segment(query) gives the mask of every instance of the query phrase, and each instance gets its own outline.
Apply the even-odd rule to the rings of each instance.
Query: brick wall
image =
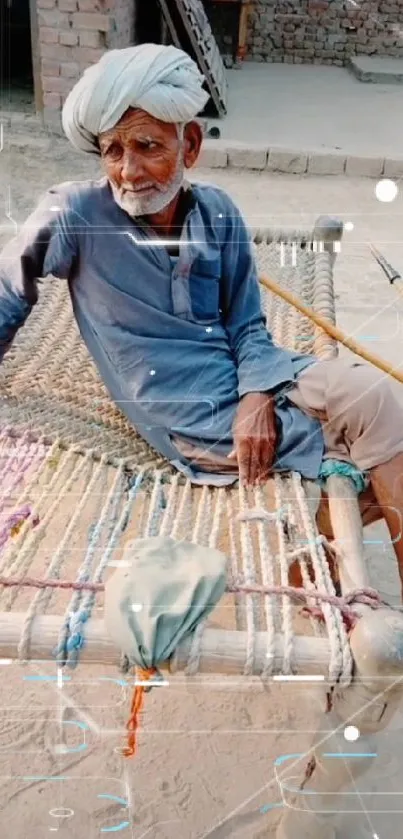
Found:
[[[403,39],[399,34],[403,17],[403,0],[385,0],[360,0],[354,5],[346,0],[296,0],[289,2],[278,0],[257,0],[249,20],[248,59],[256,61],[295,63],[308,63],[344,65],[352,54],[383,55],[403,57]]]
[[[134,40],[135,12],[135,0],[37,0],[38,36],[38,50],[40,58],[40,83],[42,90],[43,114],[45,123],[56,128],[60,126],[60,114],[63,103],[67,95],[84,70],[100,58],[106,49],[129,46]]]

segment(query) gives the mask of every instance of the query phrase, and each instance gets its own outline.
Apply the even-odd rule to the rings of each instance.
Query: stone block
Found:
[[[58,0],[58,8],[62,11],[69,12],[73,12],[77,11],[77,0]]]
[[[78,78],[79,74],[79,64],[76,62],[67,62],[65,63],[61,63],[60,73],[62,77],[70,79]]]
[[[382,175],[384,167],[384,158],[378,157],[371,157],[353,156],[351,155],[347,157],[346,166],[346,174],[359,177],[379,177]]]
[[[61,105],[61,99],[60,94],[56,93],[46,93],[46,91],[43,95],[43,100],[45,108],[54,109],[59,109]]]
[[[97,62],[101,58],[105,51],[105,50],[79,46],[72,49],[70,59],[81,64],[79,65],[85,67]]]
[[[302,174],[307,171],[308,159],[307,153],[297,151],[281,149],[270,149],[268,157],[267,170],[285,173]]]
[[[262,170],[266,167],[268,152],[268,147],[260,144],[254,144],[226,143],[228,154],[228,164],[235,168],[239,168],[255,170]]]
[[[403,178],[403,157],[394,159],[390,158],[385,159],[383,174],[384,177],[391,178]]]
[[[197,166],[203,168],[225,168],[228,164],[228,155],[224,141],[216,140],[211,140],[205,139],[203,143],[200,155],[197,162]]]
[[[43,75],[42,79],[43,91],[47,93],[55,93],[61,95],[65,94],[66,95],[68,94],[72,86],[71,80],[60,76],[54,77],[44,77]]]
[[[69,61],[71,58],[71,50],[69,46],[62,46],[59,44],[54,42],[50,43],[42,42],[40,48],[42,57],[48,59],[61,61],[64,60]]]
[[[53,45],[58,43],[58,34],[57,30],[50,27],[39,26],[39,40],[44,44]]]
[[[59,41],[61,45],[72,47],[76,46],[78,43],[78,34],[71,30],[67,30],[59,33]]]
[[[346,156],[343,154],[339,154],[331,152],[313,152],[308,155],[308,174],[325,175],[337,175],[344,174],[346,161]]]
[[[39,26],[42,27],[59,28],[57,29],[66,28],[69,26],[69,18],[67,12],[63,12],[58,9],[45,9],[39,8],[37,10]]]
[[[94,13],[83,13],[79,12],[72,15],[73,24],[73,28],[84,29],[107,32],[109,30],[110,22],[108,14]]]
[[[79,33],[79,42],[81,47],[98,48],[102,47],[101,34],[99,31],[95,30],[94,31],[88,30],[84,30]]]
[[[96,0],[78,0],[79,10],[83,12],[97,12],[101,10],[101,3]]]
[[[41,70],[43,75],[49,77],[54,77],[60,75],[60,65],[59,61],[46,59],[44,58],[41,62]]]
[[[399,84],[403,83],[403,60],[391,57],[378,57],[374,56],[362,57],[353,56],[350,61],[349,67],[359,80],[365,82]],[[383,46],[379,45],[377,49],[378,54],[385,49]],[[361,52],[360,45],[358,45],[356,50]]]

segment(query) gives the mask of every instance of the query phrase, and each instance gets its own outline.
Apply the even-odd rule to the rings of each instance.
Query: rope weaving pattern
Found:
[[[304,605],[311,599],[334,606],[344,616],[350,621],[358,616],[352,607],[355,603],[366,605],[373,609],[385,606],[395,611],[400,611],[401,607],[391,605],[379,595],[377,591],[371,588],[357,589],[344,596],[333,595],[317,591],[307,592],[303,589],[286,585],[282,586],[267,586],[255,584],[231,584],[226,587],[226,592],[250,595],[255,594],[267,597],[285,595],[296,602]],[[31,587],[41,589],[49,588],[71,590],[81,592],[88,591],[94,594],[104,592],[105,586],[101,583],[79,582],[60,580],[41,580],[27,577],[17,578],[0,577],[0,586],[9,587]]]
[[[38,302],[0,366],[0,427],[10,426],[19,435],[32,429],[49,440],[59,439],[65,449],[74,444],[83,454],[91,449],[98,458],[107,453],[109,463],[116,465],[122,458],[132,470],[158,468],[172,474],[172,468],[142,440],[111,400],[81,339],[74,318],[67,285],[60,280],[42,284]],[[279,278],[285,287],[304,294],[304,301],[309,305],[314,305],[314,299],[317,257],[308,250],[297,249],[297,265],[292,264],[291,244],[286,247],[285,265],[281,267],[280,245],[273,230],[273,244],[256,247],[256,253],[259,270],[266,271]],[[270,316],[270,327],[276,341],[287,347],[309,352],[313,350],[315,327],[297,312],[292,313],[285,303],[262,290],[263,305],[265,309],[269,297],[272,308]],[[331,287],[331,271],[327,255],[322,253],[326,263],[326,270],[322,271],[321,285]],[[270,231],[265,231],[266,239]]]
[[[275,636],[284,638],[282,672],[290,673],[295,666],[294,639],[301,631],[301,618],[294,604],[306,606],[309,620],[302,620],[302,632],[330,639],[329,676],[333,682],[351,679],[352,665],[347,629],[356,618],[353,603],[336,597],[321,537],[317,533],[314,515],[298,476],[277,476],[263,488],[213,489],[191,485],[147,445],[113,405],[83,344],[73,317],[67,285],[57,280],[41,287],[38,303],[0,367],[0,610],[23,612],[25,616],[17,653],[21,661],[29,660],[34,617],[44,614],[60,615],[60,630],[54,654],[59,666],[76,667],[85,642],[86,626],[95,609],[102,609],[105,574],[124,557],[126,543],[140,536],[164,535],[222,549],[228,557],[228,582],[223,613],[224,627],[246,632],[245,675],[254,672],[256,633],[265,632],[268,650],[261,678],[268,678],[276,671]],[[322,315],[335,320],[330,254],[313,252],[307,232],[266,230],[255,233],[258,270],[266,271]],[[334,342],[297,311],[292,312],[281,299],[262,290],[262,303],[274,340],[288,348],[329,357],[335,353]],[[198,671],[205,625],[200,625],[191,640],[186,671],[189,675]],[[291,589],[288,584],[288,570],[295,558],[300,563],[304,589]],[[141,704],[138,694],[133,709],[131,732],[134,736]],[[357,597],[367,597],[374,608],[375,593],[357,592]]]

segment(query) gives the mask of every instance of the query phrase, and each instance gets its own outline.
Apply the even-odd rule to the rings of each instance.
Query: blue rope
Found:
[[[360,471],[357,467],[350,463],[333,459],[325,459],[322,463],[318,479],[320,486],[325,490],[327,479],[333,475],[339,475],[350,479],[354,484],[357,494],[361,493],[369,486],[369,477],[367,473]]]
[[[63,628],[63,638],[59,643],[58,647],[54,650],[54,655],[60,666],[66,664],[73,669],[77,666],[80,651],[84,645],[85,639],[83,631],[84,625],[88,620],[91,613],[87,610],[79,610],[71,613],[69,617],[65,622]]]
[[[78,665],[80,652],[85,643],[84,626],[91,616],[96,597],[94,592],[86,594],[82,591],[76,591],[73,597],[72,604],[72,610],[63,625],[58,646],[54,651],[54,655],[60,666],[67,665],[73,669]],[[78,582],[88,582],[92,565],[95,550],[101,539],[102,531],[108,528],[108,546],[104,551],[94,579],[96,582],[100,580],[107,565],[111,551],[111,547],[125,530],[130,520],[131,511],[128,507],[119,527],[119,507],[124,487],[123,482],[119,490],[111,500],[105,515],[89,528],[89,542],[85,558],[78,577]],[[128,502],[133,502],[142,484],[142,472],[132,479],[128,493]]]

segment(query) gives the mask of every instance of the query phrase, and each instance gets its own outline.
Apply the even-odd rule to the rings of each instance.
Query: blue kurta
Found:
[[[172,257],[163,243],[152,243],[156,235],[143,221],[131,219],[114,201],[107,178],[98,181],[70,182],[53,187],[0,256],[0,359],[8,348],[18,328],[24,323],[37,299],[37,279],[51,275],[68,283],[74,312],[82,337],[111,396],[145,440],[194,481],[220,485],[234,482],[234,476],[199,472],[181,455],[171,439],[176,434],[202,447],[226,456],[232,448],[232,425],[240,397],[249,392],[274,392],[279,436],[275,470],[294,470],[311,479],[317,478],[325,448],[320,422],[304,414],[287,399],[286,392],[302,369],[316,361],[313,357],[290,352],[275,345],[266,330],[250,238],[239,211],[225,192],[210,185],[192,184],[190,205],[181,233],[178,258]]]

